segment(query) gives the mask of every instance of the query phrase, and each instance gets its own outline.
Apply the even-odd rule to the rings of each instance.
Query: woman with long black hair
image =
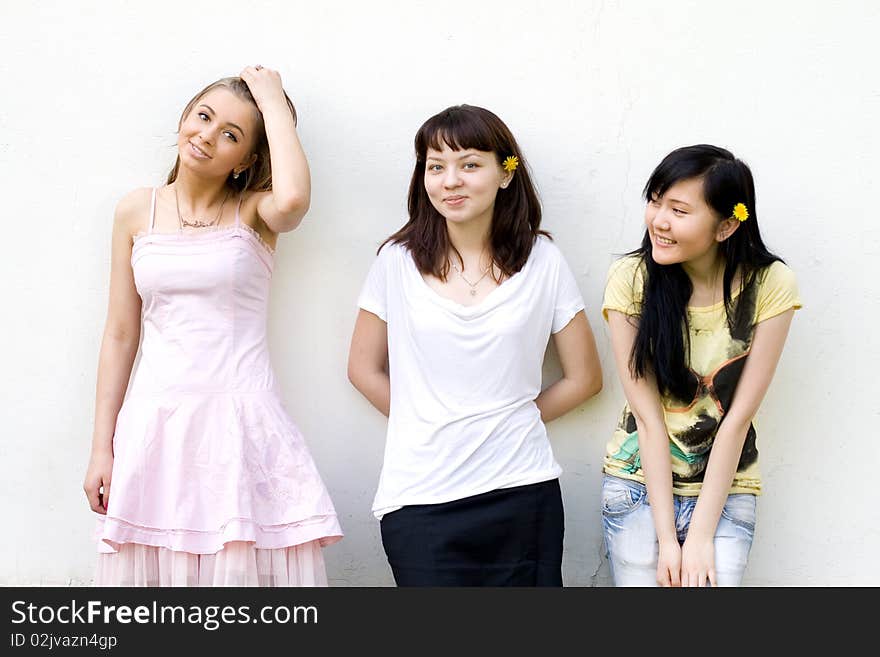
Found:
[[[605,453],[603,495],[604,540],[616,586],[739,585],[754,535],[757,496],[761,491],[753,419],[770,384],[787,336],[794,310],[801,307],[795,277],[791,269],[765,247],[758,228],[753,177],[748,166],[726,150],[706,144],[673,150],[655,169],[644,188],[646,230],[641,247],[613,263],[608,276],[602,312],[609,323],[615,360],[627,403]]]

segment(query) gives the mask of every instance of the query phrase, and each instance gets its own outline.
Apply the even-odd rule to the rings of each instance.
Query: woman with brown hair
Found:
[[[409,189],[409,221],[383,243],[360,294],[348,365],[350,382],[388,419],[385,457],[372,511],[380,521],[384,547],[397,585],[459,586],[468,585],[560,586],[564,520],[558,477],[562,470],[554,457],[544,424],[564,414],[601,390],[601,368],[579,288],[559,249],[540,228],[541,210],[523,155],[508,127],[493,113],[480,107],[461,105],[445,109],[421,125],[415,139],[416,162]],[[541,391],[543,358],[551,333],[564,375]]]

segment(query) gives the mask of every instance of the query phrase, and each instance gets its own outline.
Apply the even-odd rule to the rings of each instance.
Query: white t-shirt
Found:
[[[497,489],[542,482],[557,478],[562,471],[554,457],[535,399],[541,390],[543,360],[550,334],[562,330],[585,305],[575,280],[559,249],[546,237],[537,238],[525,266],[474,306],[464,306],[439,295],[422,277],[406,246],[386,244],[372,265],[357,304],[387,322],[390,380],[390,411],[382,471],[372,509],[377,518],[406,505],[444,503]]]

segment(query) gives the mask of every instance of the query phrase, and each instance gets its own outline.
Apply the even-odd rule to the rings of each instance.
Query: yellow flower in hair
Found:
[[[734,218],[741,222],[743,222],[749,218],[749,213],[745,204],[741,203],[737,203],[733,209],[733,213],[732,218]]]
[[[519,161],[517,156],[508,156],[502,163],[503,168],[508,172],[512,172],[519,166]]]

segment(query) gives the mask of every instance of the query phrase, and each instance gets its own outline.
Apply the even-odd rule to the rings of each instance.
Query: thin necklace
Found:
[[[470,288],[469,292],[471,296],[476,296],[476,286],[484,279],[491,269],[491,265],[485,269],[479,279],[472,283],[467,279],[457,265],[450,259],[450,264],[452,267]]]
[[[176,206],[180,229],[182,231],[185,227],[200,228],[204,228],[213,226],[217,224],[221,217],[223,208],[230,192],[228,188],[218,211],[217,215],[214,220],[210,222],[206,222],[196,219],[191,221],[183,219],[180,212],[178,194],[176,184],[174,189]]]

